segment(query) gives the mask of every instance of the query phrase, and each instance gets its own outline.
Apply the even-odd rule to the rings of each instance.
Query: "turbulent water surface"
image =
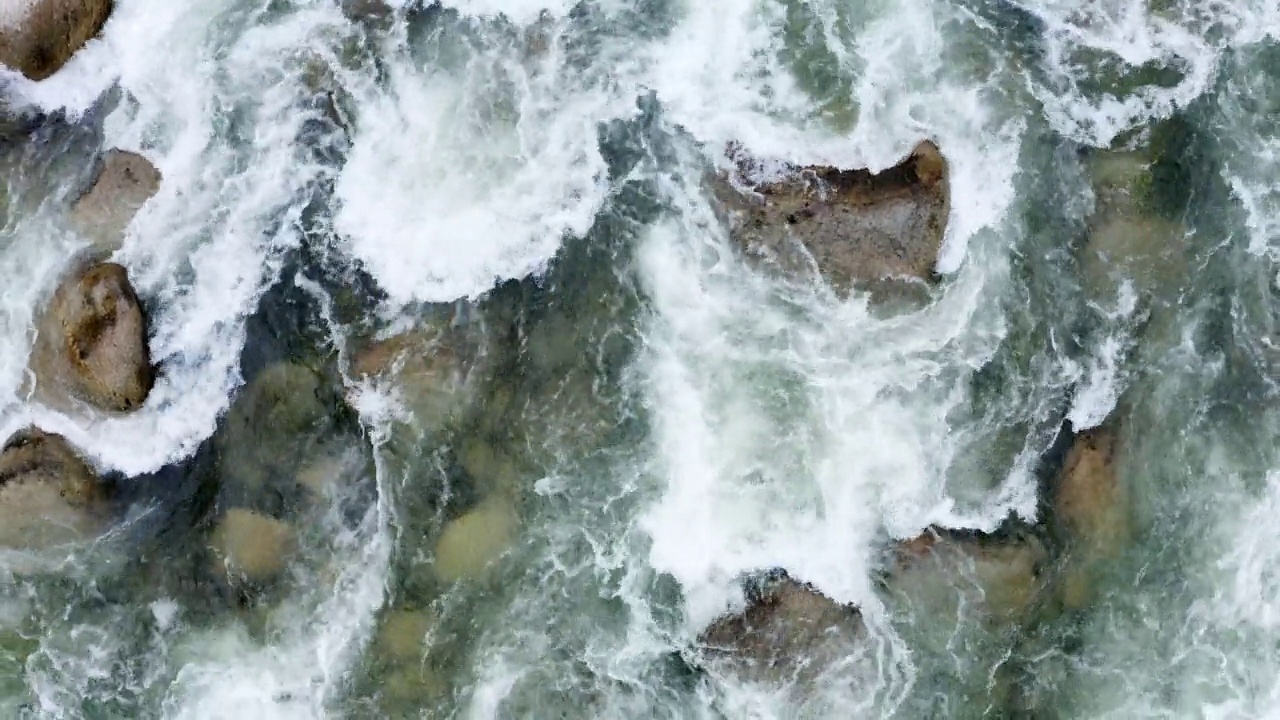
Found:
[[[68,437],[113,483],[117,521],[102,539],[47,554],[0,553],[0,716],[49,718],[578,717],[624,718],[925,717],[1280,718],[1280,349],[1280,5],[1274,0],[463,0],[391,3],[386,14],[331,0],[119,0],[103,34],[41,84],[0,70],[0,107],[31,132],[0,129],[0,435],[34,424]],[[934,139],[951,163],[951,209],[938,284],[926,306],[899,313],[761,270],[736,253],[703,182],[735,143],[760,158],[853,167],[889,168],[923,138]],[[1065,434],[1107,422],[1118,428],[1129,540],[1095,572],[1089,603],[1039,608],[1018,623],[995,624],[962,606],[939,613],[905,602],[885,585],[886,549],[933,526],[990,532],[1042,522]],[[158,383],[143,409],[124,417],[66,415],[29,399],[23,390],[36,310],[85,241],[65,215],[108,148],[141,152],[164,174],[117,253],[148,308]],[[804,687],[757,683],[698,664],[690,649],[708,622],[743,603],[742,577],[777,567],[861,611],[867,632],[854,652]],[[209,526],[241,504],[289,519],[299,543],[285,579],[246,596],[210,573]],[[314,368],[324,425],[301,442],[280,419],[243,421],[283,366]],[[1089,261],[1107,158],[1145,157],[1144,204]],[[444,329],[399,377],[377,378],[352,370],[368,343],[422,325]]]

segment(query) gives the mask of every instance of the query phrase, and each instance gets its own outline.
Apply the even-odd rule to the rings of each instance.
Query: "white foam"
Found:
[[[0,6],[0,30],[18,28],[30,13],[37,0],[6,0]]]
[[[391,67],[388,87],[363,90],[360,130],[338,182],[336,228],[350,240],[350,250],[398,302],[445,301],[480,295],[502,280],[538,272],[558,250],[563,234],[585,234],[606,196],[606,169],[597,147],[598,123],[631,110],[609,90],[595,87],[568,66],[557,41],[551,41],[542,56],[522,60],[519,50],[499,50],[473,57],[457,72],[418,69],[412,60],[402,57]]]
[[[1134,340],[1123,323],[1132,317],[1137,308],[1137,293],[1132,283],[1127,280],[1120,285],[1114,309],[1104,314],[1108,323],[1115,328],[1103,336],[1098,342],[1094,351],[1085,363],[1086,367],[1082,371],[1071,367],[1084,377],[1083,385],[1077,389],[1067,416],[1075,430],[1086,430],[1101,425],[1114,409],[1122,391],[1125,378],[1122,367],[1125,354],[1132,348]]]

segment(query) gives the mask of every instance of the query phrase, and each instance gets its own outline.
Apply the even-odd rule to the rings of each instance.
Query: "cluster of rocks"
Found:
[[[1076,433],[1068,428],[1069,447],[1061,468],[1047,489],[1047,521],[1036,527],[1007,523],[997,534],[930,528],[917,538],[892,543],[881,584],[888,605],[907,608],[906,613],[954,622],[962,610],[990,628],[1026,626],[1038,613],[1082,610],[1096,598],[1094,577],[1132,541],[1129,499],[1115,466],[1120,439],[1115,420],[1105,425]],[[934,143],[922,142],[899,164],[880,173],[824,167],[791,167],[782,180],[750,184],[761,165],[732,149],[738,172],[717,176],[709,184],[734,241],[747,258],[775,273],[801,281],[826,283],[838,296],[864,291],[874,304],[903,297],[902,287],[926,287],[938,279],[933,269],[944,236],[949,205],[948,164]],[[830,663],[856,653],[867,631],[857,607],[840,604],[780,567],[744,579],[746,607],[715,620],[698,635],[693,654],[696,663],[752,682],[801,683]],[[1176,273],[1176,239],[1182,230],[1165,220],[1141,212],[1138,191],[1148,166],[1131,152],[1094,158],[1097,205],[1079,258],[1084,279],[1094,293],[1114,292],[1121,277],[1138,276],[1142,293],[1155,293],[1161,282],[1151,274]]]

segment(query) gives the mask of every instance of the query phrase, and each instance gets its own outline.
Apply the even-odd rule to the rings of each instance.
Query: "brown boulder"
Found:
[[[707,660],[743,679],[754,682],[784,682],[817,673],[854,650],[855,643],[865,632],[860,613],[856,608],[835,602],[811,586],[794,580],[784,572],[777,571],[766,577],[753,580],[748,587],[747,607],[742,612],[725,616],[714,622],[699,635],[700,650]]]
[[[815,270],[838,292],[845,295],[852,287],[879,290],[899,284],[893,281],[932,281],[935,277],[934,267],[944,236],[949,210],[949,174],[946,160],[933,142],[922,142],[900,164],[876,174],[864,169],[847,170],[821,166],[793,168],[786,180],[757,185],[744,194],[722,180],[713,186],[730,219],[731,236],[751,253],[772,262],[780,269],[793,275]],[[751,163],[741,163],[745,175],[750,173]]]
[[[954,619],[957,609],[963,607],[975,609],[982,620],[997,622],[1024,620],[1039,597],[1049,557],[1047,550],[1035,536],[1025,532],[1017,532],[1004,536],[930,528],[922,535],[898,545],[893,571],[887,581],[891,593],[936,617]]]
[[[123,242],[126,228],[143,205],[159,190],[162,175],[147,159],[135,153],[117,150],[106,153],[100,172],[89,190],[76,201],[71,212],[72,223],[80,233],[93,240],[97,251],[103,254],[109,254],[119,249]]]
[[[144,313],[124,267],[113,263],[92,265],[73,274],[61,283],[37,324],[37,337],[30,364],[35,380],[35,390],[41,400],[63,407],[71,397],[107,411],[131,411],[141,406],[151,389],[153,381]]]
[[[1119,444],[1116,430],[1105,425],[1076,434],[1061,473],[1052,489],[1053,509],[1056,528],[1068,543],[1068,555],[1061,588],[1064,604],[1072,609],[1086,605],[1091,595],[1092,575],[1099,562],[1118,556],[1132,538],[1128,494],[1116,471],[1115,465]]]
[[[113,0],[7,0],[8,7],[0,10],[0,63],[17,70],[30,79],[38,81],[48,78],[60,69],[82,46],[99,33],[113,9]]]
[[[100,530],[101,524],[96,512],[99,496],[99,477],[77,454],[63,437],[31,428],[15,434],[0,452],[0,547],[33,550],[92,537]]]

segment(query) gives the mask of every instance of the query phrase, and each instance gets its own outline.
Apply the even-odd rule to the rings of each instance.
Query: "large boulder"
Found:
[[[57,72],[86,42],[98,35],[113,9],[113,0],[6,0],[0,7],[0,63],[16,70],[32,80],[44,80]]]
[[[857,608],[835,602],[813,587],[795,580],[779,569],[750,580],[747,587],[747,603],[744,610],[717,619],[698,636],[699,653],[712,666],[746,681],[777,684],[808,679],[856,650],[856,643],[866,632]]]
[[[1068,554],[1060,589],[1062,602],[1068,608],[1081,608],[1092,599],[1093,576],[1103,561],[1119,556],[1133,538],[1128,493],[1116,470],[1118,439],[1116,429],[1105,425],[1075,434],[1061,472],[1052,489],[1052,506],[1055,529],[1067,544]]]
[[[1024,530],[998,535],[930,528],[924,534],[896,546],[893,570],[886,582],[891,595],[908,603],[906,610],[920,617],[942,618],[952,623],[962,608],[973,612],[975,618],[986,624],[1018,623],[1025,620],[1038,599],[1048,573],[1049,553],[1036,536]]]
[[[799,275],[816,270],[838,293],[846,293],[854,286],[881,292],[890,291],[902,281],[918,283],[935,279],[934,269],[944,237],[949,211],[949,166],[936,145],[927,141],[918,145],[904,161],[882,172],[819,166],[790,168],[785,180],[759,184],[744,192],[720,180],[712,185],[729,218],[732,237],[751,254],[764,258],[786,272]],[[745,177],[752,167],[749,161],[742,163]]]
[[[62,282],[37,322],[37,335],[30,362],[37,398],[54,406],[66,408],[78,400],[102,410],[123,412],[138,409],[147,398],[153,383],[145,317],[138,298],[123,267],[112,262],[90,266],[72,274]]]
[[[140,209],[159,189],[162,175],[147,159],[135,153],[118,150],[112,150],[106,154],[94,183],[75,203],[71,212],[72,223],[79,232],[94,242],[96,252],[106,255],[119,249],[124,240],[126,228]]]
[[[62,437],[32,428],[18,433],[9,439],[0,453],[0,548],[35,550],[94,537],[101,529],[99,477]]]

